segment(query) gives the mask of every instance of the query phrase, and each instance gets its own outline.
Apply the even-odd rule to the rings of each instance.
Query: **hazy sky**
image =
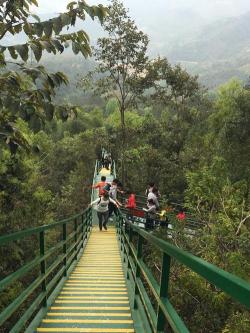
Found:
[[[220,16],[229,16],[238,15],[248,11],[250,11],[250,0],[153,0],[124,0],[124,3],[130,10],[131,15],[135,17],[140,16],[140,12],[144,13],[144,17],[146,12],[150,17],[152,14],[156,15],[159,10],[162,15],[162,11],[166,10],[166,15],[169,10],[182,9],[195,9],[200,15],[204,16],[208,16],[212,15],[217,17]],[[65,9],[67,3],[71,1],[68,0],[39,0],[40,9],[39,7],[39,13],[49,13],[51,14],[62,11]],[[109,2],[106,0],[90,0],[86,2],[89,4],[95,4],[99,3],[106,4]]]

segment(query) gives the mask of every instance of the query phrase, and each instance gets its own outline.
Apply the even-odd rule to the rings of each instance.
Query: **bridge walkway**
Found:
[[[96,214],[89,206],[82,212],[66,219],[49,224],[23,230],[10,234],[0,236],[0,246],[7,247],[24,240],[36,239],[34,246],[35,257],[23,265],[19,266],[0,281],[0,298],[4,296],[7,288],[16,284],[16,281],[22,281],[32,273],[34,279],[12,300],[0,312],[0,331],[11,333],[57,332],[66,333],[80,332],[97,333],[151,333],[155,332],[162,333],[166,331],[166,327],[171,327],[172,332],[189,333],[189,329],[172,303],[169,285],[175,283],[175,279],[170,278],[174,267],[172,262],[177,262],[206,281],[208,286],[212,285],[217,292],[223,293],[239,303],[239,312],[243,307],[250,309],[250,283],[214,265],[175,246],[170,242],[143,230],[128,220],[120,211],[115,221],[116,229],[109,224],[108,231],[99,231],[95,224]],[[149,246],[156,249],[161,255],[160,278],[156,280],[152,270],[143,254],[144,249]],[[102,175],[106,175],[108,183],[116,177],[114,164],[111,172],[106,169],[101,169],[97,160],[92,184],[99,182]],[[56,244],[48,242],[52,233],[57,232],[58,240]],[[93,189],[91,199],[98,197],[98,191]]]
[[[100,232],[97,227],[93,227],[90,237],[84,252],[75,268],[70,275],[63,288],[38,328],[36,332],[82,332],[95,333],[99,332],[106,333],[114,333],[123,332],[130,333],[134,332],[133,321],[131,315],[127,289],[123,271],[119,247],[115,228],[109,228],[107,232],[105,231]]]

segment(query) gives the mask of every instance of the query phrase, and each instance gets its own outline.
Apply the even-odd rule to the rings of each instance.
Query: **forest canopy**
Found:
[[[30,13],[30,4],[39,5],[35,0],[15,1],[4,0],[0,5],[0,235],[52,222],[79,212],[89,204],[92,179],[95,161],[103,146],[110,152],[117,163],[117,175],[123,179],[125,189],[129,189],[138,194],[144,194],[147,182],[152,181],[158,185],[165,203],[174,202],[182,205],[206,226],[192,240],[180,230],[167,241],[249,281],[250,274],[250,130],[250,89],[237,79],[232,79],[212,93],[198,83],[198,78],[179,65],[171,64],[166,57],[149,58],[148,49],[149,36],[140,30],[121,1],[112,0],[109,9],[102,6],[89,6],[84,1],[70,2],[65,12],[45,22]],[[175,264],[169,298],[191,331],[199,333],[248,333],[250,326],[249,314],[244,307],[237,304],[219,290],[215,290],[193,273]],[[74,78],[79,81],[72,83],[62,71],[52,72],[39,63],[45,51],[56,54],[58,60],[69,44],[76,55],[86,57],[92,56],[93,66],[77,69]],[[75,25],[77,20],[84,20],[86,15],[99,20],[106,34],[91,51],[91,43],[85,30],[65,34],[63,28]],[[14,270],[14,264],[22,265],[32,250],[32,244],[28,244],[24,251],[16,243],[6,257],[1,251],[0,277],[4,277]],[[63,98],[57,99],[58,88],[63,85],[63,97],[67,96],[67,89],[73,90],[77,98],[84,92],[87,102],[83,104],[65,103]],[[26,44],[6,46],[3,37],[8,33],[14,36],[22,31],[26,34],[27,40]],[[7,290],[0,302],[1,310],[24,288],[21,283]],[[152,250],[147,256],[153,270],[159,266],[160,255]],[[167,240],[167,233],[155,230],[154,234]],[[38,62],[33,66],[28,62],[31,52]]]

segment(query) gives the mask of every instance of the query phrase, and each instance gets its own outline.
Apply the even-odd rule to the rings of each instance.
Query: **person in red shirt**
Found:
[[[127,208],[128,209],[127,218],[132,221],[133,220],[134,210],[136,207],[135,194],[130,191],[125,192],[130,195],[129,196],[127,200],[126,201],[125,208]]]
[[[107,183],[106,181],[106,177],[104,176],[102,176],[101,179],[101,181],[96,184],[92,186],[92,188],[97,189],[99,189],[99,196],[102,196],[106,192],[104,188]]]
[[[185,212],[179,212],[177,215],[177,219],[181,220],[185,220],[186,217]]]
[[[135,195],[134,193],[130,193],[129,198],[128,196],[127,202],[125,207],[129,209],[135,209],[136,207]]]

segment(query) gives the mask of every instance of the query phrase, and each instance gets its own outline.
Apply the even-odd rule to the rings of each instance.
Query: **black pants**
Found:
[[[116,205],[115,205],[111,202],[110,201],[108,207],[109,213],[109,217],[111,217],[113,213],[114,212],[117,217],[118,215],[118,211]]]
[[[97,214],[99,221],[99,229],[102,230],[102,226],[105,227],[106,227],[108,221],[109,215],[109,211],[105,211],[107,212],[97,212]],[[102,222],[103,221],[105,222]]]
[[[145,229],[148,230],[152,230],[154,227],[155,222],[154,219],[153,219],[149,217],[147,217],[146,220]]]

